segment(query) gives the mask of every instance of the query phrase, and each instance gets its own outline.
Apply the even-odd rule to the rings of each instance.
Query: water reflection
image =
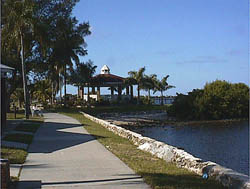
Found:
[[[181,126],[176,127],[170,126],[149,128],[145,128],[135,131],[145,136],[147,136],[166,143],[183,149],[193,155],[207,161],[212,161],[224,166],[245,174],[249,174],[249,126],[248,122],[244,122],[239,125],[229,126]]]

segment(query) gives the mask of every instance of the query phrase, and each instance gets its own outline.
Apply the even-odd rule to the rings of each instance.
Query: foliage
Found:
[[[47,100],[51,98],[50,97],[52,94],[51,87],[50,89],[51,83],[51,81],[47,79],[45,80],[37,81],[33,86],[31,90],[30,91],[32,98],[33,99],[39,100],[37,101],[44,104],[47,104]]]
[[[175,86],[169,85],[167,81],[167,80],[169,77],[169,75],[166,76],[161,79],[163,80],[159,80],[157,79],[153,82],[155,82],[154,87],[154,93],[158,91],[161,92],[161,105],[163,105],[163,95],[164,91],[166,91],[172,88],[175,88]]]
[[[76,64],[76,68],[71,71],[69,78],[69,83],[77,86],[81,86],[85,83],[91,82],[90,81],[92,77],[95,72],[95,70],[97,66],[94,66],[92,61],[90,60],[85,63],[83,62]]]
[[[66,82],[66,69],[67,65],[71,70],[74,63],[79,63],[79,56],[83,56],[87,54],[85,37],[90,34],[88,22],[79,23],[75,17],[72,17],[72,11],[75,5],[80,0],[60,0],[56,1],[42,0],[7,0],[1,1],[2,5],[1,32],[2,30],[1,47],[1,57],[2,63],[11,67],[15,68],[9,80],[11,86],[7,96],[9,98],[16,88],[22,88],[22,70],[21,61],[23,58],[26,69],[26,73],[25,77],[39,80],[46,78],[51,80],[51,93],[52,99],[62,86],[62,74]],[[24,53],[21,53],[22,46],[24,49]],[[24,55],[22,59],[20,55]]]
[[[249,113],[249,87],[242,83],[233,84],[225,81],[217,80],[211,83],[207,83],[204,88],[200,90],[198,89],[194,90],[186,95],[182,94],[178,94],[173,104],[169,109],[168,112],[170,116],[174,116],[179,119],[183,119],[190,120],[194,119],[196,120],[213,119],[217,120],[219,119],[240,118],[244,118],[248,117]]]
[[[135,80],[138,86],[137,87],[138,95],[137,104],[140,104],[140,90],[143,85],[145,76],[144,71],[145,73],[145,67],[144,67],[142,68],[141,68],[137,71],[132,71],[128,72],[129,75],[131,79],[130,80],[130,81]]]
[[[11,164],[23,164],[25,161],[28,153],[27,152],[27,151],[21,149],[17,149],[5,147],[1,147],[1,158],[6,159],[8,159]]]
[[[151,76],[145,75],[142,87],[141,88],[148,92],[148,97],[146,101],[147,104],[150,104],[150,90],[152,90],[156,87],[155,86],[157,80],[157,76],[158,75],[154,74],[149,75]]]

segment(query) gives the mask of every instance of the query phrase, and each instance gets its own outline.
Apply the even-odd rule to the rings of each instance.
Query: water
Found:
[[[238,125],[224,126],[175,126],[156,127],[152,128],[146,127],[135,131],[143,135],[171,145],[183,149],[196,157],[200,158],[206,161],[212,161],[241,173],[249,175],[249,125],[247,121]]]

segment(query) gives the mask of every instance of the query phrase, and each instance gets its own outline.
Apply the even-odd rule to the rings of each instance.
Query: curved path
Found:
[[[142,178],[136,174],[119,159],[110,152],[103,146],[92,136],[88,133],[78,121],[70,117],[55,113],[44,113],[45,120],[44,124],[39,129],[35,135],[32,143],[29,148],[29,154],[22,169],[17,189],[42,188],[93,188],[149,188],[149,186],[144,183]]]

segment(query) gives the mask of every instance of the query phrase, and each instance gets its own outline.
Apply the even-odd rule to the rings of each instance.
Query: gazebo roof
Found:
[[[125,78],[115,75],[111,74],[101,74],[94,76],[91,81],[92,86],[93,85],[100,86],[106,86],[121,85],[125,83]]]

